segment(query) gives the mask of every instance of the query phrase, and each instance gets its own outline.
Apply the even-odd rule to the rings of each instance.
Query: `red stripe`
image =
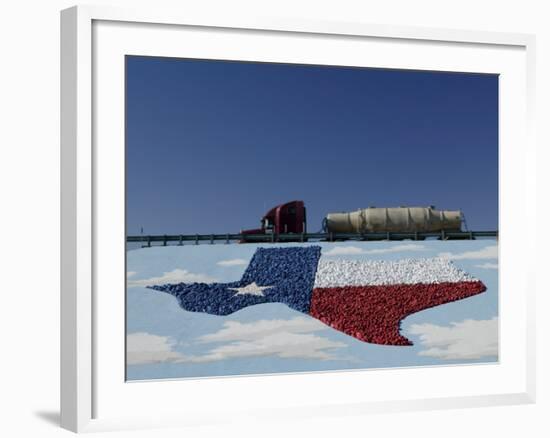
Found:
[[[400,334],[400,321],[409,315],[425,309],[469,297],[480,293],[486,290],[485,285],[479,281],[468,282],[429,284],[407,284],[393,285],[314,288],[310,308],[310,315],[330,326],[362,341],[376,344],[389,345],[412,345],[412,342]]]

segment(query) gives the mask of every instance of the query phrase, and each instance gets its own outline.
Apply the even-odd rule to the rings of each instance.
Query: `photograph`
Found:
[[[126,381],[197,378],[488,364],[499,363],[499,74],[396,69],[336,65],[299,64],[125,55],[125,71]]]
[[[355,438],[362,435],[405,438],[550,437],[550,380],[544,375],[550,361],[550,319],[545,312],[550,303],[545,284],[550,236],[545,226],[550,216],[550,125],[549,121],[550,31],[547,2],[470,1],[447,6],[435,0],[356,1],[282,0],[273,3],[248,0],[166,1],[104,0],[82,3],[31,0],[3,4],[2,126],[3,248],[3,346],[0,435],[9,438],[65,438],[77,433],[96,438]]]

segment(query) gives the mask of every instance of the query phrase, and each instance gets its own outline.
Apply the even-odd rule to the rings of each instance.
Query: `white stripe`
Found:
[[[320,260],[316,274],[314,287],[335,287],[369,285],[416,284],[432,284],[446,282],[456,282],[479,281],[460,269],[447,259],[441,258],[432,258],[430,259],[404,259],[396,261],[370,260],[365,261],[349,260]]]

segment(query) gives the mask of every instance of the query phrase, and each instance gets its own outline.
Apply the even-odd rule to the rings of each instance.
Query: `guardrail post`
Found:
[[[163,237],[163,246],[167,246],[167,237],[165,234]]]
[[[147,236],[147,247],[151,247],[151,236],[149,236],[151,235]]]
[[[226,244],[227,244],[231,243],[229,241],[229,234],[226,234]]]
[[[179,235],[179,241],[178,245],[181,246],[183,245],[183,235]]]
[[[198,233],[195,237],[195,245],[198,245],[199,243],[199,237]]]

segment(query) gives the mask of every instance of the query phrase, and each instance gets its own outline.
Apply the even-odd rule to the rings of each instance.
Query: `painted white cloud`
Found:
[[[322,252],[323,255],[330,256],[349,255],[353,255],[364,254],[364,250],[360,248],[351,246],[338,246],[326,251],[324,249]]]
[[[237,259],[232,259],[224,260],[217,262],[217,265],[226,267],[248,265],[248,261],[244,259],[236,258]]]
[[[327,251],[323,251],[322,255],[329,256],[354,255],[382,254],[403,252],[410,251],[414,251],[423,250],[426,248],[422,245],[414,244],[405,244],[399,245],[391,246],[387,248],[383,248],[366,250],[362,248],[353,246],[337,246]]]
[[[427,348],[418,353],[419,355],[433,357],[445,360],[454,360],[490,358],[498,357],[498,317],[487,320],[467,320],[453,323],[449,326],[441,326],[427,323],[423,324],[414,324],[410,326],[408,333],[419,336],[421,345]]]
[[[493,263],[487,262],[488,263],[479,264],[474,266],[476,267],[484,269],[498,269],[498,265],[497,263]]]
[[[448,252],[440,253],[438,256],[448,258],[454,260],[458,260],[473,259],[471,260],[480,259],[498,259],[498,245],[491,245],[475,251],[468,251],[461,253],[456,253],[456,254]]]
[[[157,363],[176,362],[184,359],[183,355],[173,350],[175,342],[172,338],[150,334],[143,332],[138,332],[127,335],[127,365],[133,365],[150,364]]]
[[[316,331],[327,330],[327,326],[316,320],[302,317],[298,317],[288,320],[262,320],[246,323],[234,321],[229,321],[217,332],[199,337],[196,341],[200,343],[222,343],[199,355],[183,355],[175,350],[176,343],[172,338],[143,333],[135,333],[128,336],[127,341],[127,363],[131,365],[160,363],[201,363],[219,361],[230,359],[271,356],[286,358],[329,360],[349,359],[349,357],[335,356],[335,350],[348,346],[346,344],[317,335]]]
[[[160,285],[170,283],[195,283],[193,282],[202,283],[212,283],[217,282],[217,279],[204,274],[194,273],[184,269],[174,269],[173,271],[165,272],[160,276],[136,280],[129,280],[127,283],[128,287],[146,286],[153,285]]]
[[[334,355],[332,350],[338,348],[345,347],[346,344],[328,339],[314,334],[301,334],[286,332],[280,332],[247,341],[237,341],[220,346],[213,349],[205,355],[192,358],[192,362],[207,362],[236,358],[270,356],[276,356],[282,358],[317,359],[322,360],[337,360],[341,358]]]
[[[260,320],[250,323],[243,323],[236,321],[227,321],[219,331],[211,334],[201,336],[198,340],[201,342],[246,341],[254,340],[284,331],[295,334],[308,333],[327,329],[327,326],[313,318],[296,317],[289,320],[276,319],[270,320]]]
[[[236,321],[229,321],[217,332],[200,337],[198,341],[203,343],[216,342],[224,342],[224,344],[213,348],[206,355],[192,357],[192,362],[208,362],[235,358],[269,356],[276,356],[282,358],[292,358],[330,360],[340,359],[334,355],[334,349],[346,347],[346,344],[328,339],[313,333],[317,331],[326,330],[327,326],[311,318],[297,317],[289,320],[261,320],[248,323],[243,323]]]
[[[134,271],[128,271],[127,274],[127,278],[129,278],[135,276],[136,272]]]

